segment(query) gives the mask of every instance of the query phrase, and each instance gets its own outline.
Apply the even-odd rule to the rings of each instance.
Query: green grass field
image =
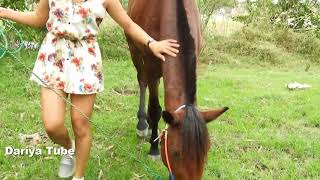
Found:
[[[204,179],[253,179],[257,178],[268,179],[320,179],[320,114],[319,110],[320,94],[320,75],[318,67],[311,68],[307,73],[304,68],[282,69],[270,67],[225,65],[201,65],[199,69],[198,94],[198,100],[201,108],[229,106],[230,111],[208,126],[213,144],[209,154]],[[135,77],[135,71],[129,59],[128,54],[122,54],[125,60],[114,59],[112,55],[104,61],[106,84],[106,90],[98,96],[97,105],[93,118],[94,143],[86,175],[86,179],[155,179],[143,165],[150,166],[152,172],[159,174],[166,180],[168,174],[161,162],[154,162],[146,158],[149,146],[145,141],[138,140],[135,133],[136,117],[138,102],[138,87]],[[60,158],[56,156],[16,157],[3,155],[6,146],[21,148],[27,146],[19,141],[19,134],[32,134],[38,132],[45,134],[39,115],[39,87],[28,80],[30,73],[20,63],[8,58],[0,60],[0,179],[57,179],[57,168]],[[285,84],[293,81],[297,81],[313,85],[312,89],[299,91],[290,91],[286,89]],[[36,54],[23,52],[21,59],[31,68]],[[38,144],[39,147],[52,146],[51,141]],[[70,128],[70,120],[68,116],[66,122]],[[130,156],[133,156],[143,163],[137,161]]]

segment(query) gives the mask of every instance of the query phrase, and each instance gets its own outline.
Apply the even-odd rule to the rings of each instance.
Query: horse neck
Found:
[[[170,38],[179,40],[180,46],[180,52],[176,58],[174,58],[167,56],[167,61],[162,66],[163,75],[165,90],[165,102],[166,110],[171,112],[183,104],[191,104],[195,103],[196,95],[196,58],[198,54],[200,33],[199,32],[199,24],[198,13],[195,2],[191,0],[179,0],[175,1],[169,0],[162,0],[162,15],[160,19],[160,39],[166,39]]]
[[[174,60],[170,60],[170,58],[167,58],[167,62],[163,63],[162,69],[163,75],[164,88],[165,102],[165,107],[167,111],[171,112],[175,111],[178,107],[186,103],[187,97],[186,90],[185,75],[183,67],[181,62],[183,59],[178,57],[178,58]]]

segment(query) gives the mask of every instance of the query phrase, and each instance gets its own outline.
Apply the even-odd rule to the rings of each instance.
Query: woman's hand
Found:
[[[123,8],[119,0],[105,0],[104,6],[110,15],[125,31],[132,39],[143,44],[147,43],[145,42],[151,39],[151,38],[144,30],[131,20],[127,13]],[[169,56],[175,57],[179,51],[178,50],[179,45],[176,40],[169,39],[168,40],[158,41],[154,41],[150,43],[149,42],[149,47],[156,57],[160,58],[161,60],[165,61],[165,57],[164,54],[171,55]]]
[[[169,40],[158,41],[154,41],[148,44],[150,49],[156,57],[160,58],[163,61],[165,61],[165,57],[164,54],[166,54],[173,57],[176,57],[179,52],[178,48],[179,48],[180,45],[178,44],[176,40],[168,39]]]

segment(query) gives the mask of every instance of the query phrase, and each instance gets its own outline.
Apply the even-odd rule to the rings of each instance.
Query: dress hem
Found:
[[[90,92],[72,92],[65,90],[67,89],[61,88],[52,88],[56,90],[61,90],[66,93],[68,94],[83,95],[89,95],[96,94],[100,93],[104,91],[104,88],[102,88],[96,91]],[[49,87],[44,84],[38,80],[31,77],[30,80],[34,82],[38,85],[45,88],[51,89],[53,89]]]

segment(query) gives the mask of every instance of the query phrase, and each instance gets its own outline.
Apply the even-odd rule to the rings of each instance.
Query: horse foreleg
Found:
[[[146,93],[147,83],[139,73],[138,76],[138,80],[139,82],[140,94],[139,109],[137,113],[138,120],[137,129],[137,135],[140,137],[147,137],[148,135],[148,126],[149,126],[147,122],[147,117],[145,109],[145,99]]]
[[[159,140],[154,141],[156,140],[158,136],[158,124],[161,117],[161,116],[162,109],[159,102],[158,93],[159,83],[159,79],[156,80],[151,82],[148,82],[149,94],[148,113],[149,120],[151,129],[152,131],[150,140],[151,148],[150,146],[149,157],[150,157],[155,160],[156,159],[160,159],[160,154],[158,144],[159,144]]]

